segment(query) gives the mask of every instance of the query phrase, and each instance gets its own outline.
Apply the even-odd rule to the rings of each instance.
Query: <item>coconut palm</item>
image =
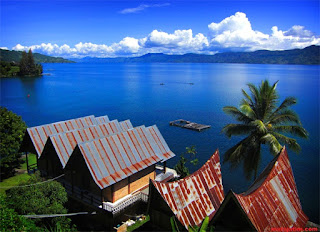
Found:
[[[255,180],[261,157],[261,145],[265,144],[269,146],[271,154],[277,155],[282,148],[281,143],[286,145],[295,152],[299,153],[301,148],[295,139],[287,136],[289,134],[304,138],[308,138],[308,132],[303,128],[298,115],[289,107],[297,103],[295,97],[288,97],[277,107],[279,97],[276,88],[278,81],[272,85],[266,80],[261,82],[261,85],[258,87],[250,83],[248,86],[251,93],[251,97],[246,91],[242,89],[244,97],[241,101],[239,109],[232,106],[227,106],[223,108],[224,112],[232,116],[241,123],[237,124],[228,124],[221,130],[230,138],[235,135],[249,135],[232,147],[224,154],[224,162],[231,162],[231,168],[237,167],[243,160],[244,173],[248,179],[253,175]]]

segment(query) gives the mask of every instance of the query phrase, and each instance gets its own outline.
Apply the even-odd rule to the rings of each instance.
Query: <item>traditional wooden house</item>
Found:
[[[281,230],[281,228],[305,228],[308,218],[303,212],[299,198],[298,193],[288,156],[285,146],[279,155],[274,158],[246,192],[239,194],[229,191],[229,192],[211,222],[215,227],[215,231],[237,231],[241,230],[252,231],[272,231],[272,228]]]
[[[74,195],[81,194],[81,198],[85,195],[93,199],[92,202],[96,202],[104,209],[112,213],[116,213],[136,201],[141,200],[147,201],[147,195],[141,191],[149,186],[149,179],[155,179],[156,174],[155,169],[158,162],[172,158],[174,155],[170,150],[164,140],[157,127],[155,126],[148,127],[140,126],[120,133],[94,140],[77,144],[64,169],[66,183],[70,186]],[[76,188],[79,193],[74,193]]]
[[[29,152],[33,153],[37,155],[37,159],[39,159],[49,136],[55,134],[61,133],[69,131],[88,127],[94,125],[96,125],[104,123],[109,122],[108,116],[95,117],[92,115],[88,116],[64,121],[28,128],[27,129],[24,137],[19,151],[28,153]]]
[[[183,229],[188,229],[189,226],[200,225],[204,218],[207,216],[212,219],[224,198],[224,194],[221,175],[219,156],[219,154],[217,150],[206,163],[197,171],[185,178],[177,181],[165,183],[165,182],[150,181],[149,194],[148,212],[151,222],[163,229],[167,230],[171,230],[170,217],[175,216],[178,226]]]
[[[110,135],[119,133],[127,130],[133,128],[130,120],[126,120],[119,123],[117,120],[113,120],[107,123],[105,123],[106,120],[98,122],[105,124],[94,125],[84,128],[56,134],[50,135],[46,143],[42,153],[38,161],[38,168],[44,176],[48,175],[54,177],[62,174],[64,168],[67,163],[70,156],[77,144],[87,141],[94,140],[94,139],[106,137]]]

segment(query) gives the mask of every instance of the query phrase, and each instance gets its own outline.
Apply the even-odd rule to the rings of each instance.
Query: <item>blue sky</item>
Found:
[[[17,50],[26,50],[30,48],[35,52],[56,56],[71,57],[93,56],[98,57],[137,56],[152,52],[162,52],[168,54],[183,54],[188,52],[210,54],[226,51],[252,51],[260,49],[279,50],[305,47],[314,44],[320,45],[319,1],[306,0],[302,1],[278,1],[274,0],[264,1],[253,0],[243,1],[220,0],[204,1],[150,1],[118,1],[98,0],[94,1],[76,0],[66,0],[62,1],[50,0],[22,0],[18,1],[6,0],[1,0],[1,32],[0,47]]]

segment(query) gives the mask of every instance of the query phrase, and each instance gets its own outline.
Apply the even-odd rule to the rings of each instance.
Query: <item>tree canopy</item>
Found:
[[[27,54],[24,50],[22,53],[22,56],[20,61],[19,64],[20,72],[19,70],[19,75],[22,76],[38,76],[42,74],[43,70],[42,65],[40,64],[35,64],[35,63],[31,49],[30,48],[28,53]]]
[[[36,172],[36,174],[33,174],[28,182],[21,183],[21,185],[31,185],[24,187],[12,188],[6,191],[8,202],[8,206],[16,211],[18,214],[23,215],[61,214],[67,214],[67,209],[63,206],[68,200],[66,191],[62,185],[56,181],[52,181],[46,182],[40,177],[40,173]],[[71,221],[69,218],[63,217],[48,217],[50,218],[34,219],[35,223],[38,227],[47,228],[60,228],[64,231],[67,231],[71,229],[70,225]]]
[[[40,230],[36,226],[33,221],[17,214],[13,209],[9,208],[6,197],[4,194],[0,194],[0,231],[29,231],[31,232]]]
[[[289,134],[304,138],[308,138],[308,132],[302,126],[299,116],[289,107],[297,103],[296,97],[288,97],[278,106],[279,96],[276,90],[278,81],[271,86],[267,80],[263,80],[258,87],[252,84],[248,84],[251,96],[243,89],[242,90],[244,97],[241,101],[239,109],[233,106],[227,106],[223,108],[224,112],[230,115],[241,123],[235,124],[227,124],[222,130],[229,138],[236,135],[248,135],[246,137],[226,152],[224,156],[224,162],[230,162],[232,167],[237,167],[243,160],[243,165],[245,174],[248,179],[254,174],[254,178],[256,178],[257,172],[261,157],[261,145],[265,144],[269,146],[270,154],[277,155],[281,151],[282,147],[281,143],[285,144],[292,150],[298,153],[301,149],[296,139],[286,136]]]
[[[191,174],[190,173],[188,166],[187,168],[187,165],[189,163],[195,166],[199,163],[199,162],[197,158],[195,158],[197,153],[196,148],[194,145],[190,147],[186,147],[186,152],[180,155],[180,158],[178,162],[174,167],[174,168],[179,176],[181,177],[179,178],[183,178]],[[186,158],[185,155],[189,155],[190,158]]]
[[[19,167],[20,163],[19,158],[21,157],[21,153],[18,153],[19,148],[23,139],[24,134],[26,129],[26,125],[22,118],[11,111],[8,110],[4,107],[0,107],[0,157],[1,179],[6,178],[14,174],[14,169]]]

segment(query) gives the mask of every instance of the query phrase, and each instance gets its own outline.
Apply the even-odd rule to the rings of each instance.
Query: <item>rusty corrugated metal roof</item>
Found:
[[[157,146],[153,138],[145,127],[142,126],[107,137],[83,143],[79,143],[78,145],[93,178],[97,185],[102,189],[103,189],[121,180],[162,160],[163,155]]]
[[[146,128],[149,132],[153,138],[160,150],[163,155],[162,162],[166,161],[167,160],[174,157],[175,155],[170,149],[167,144],[160,132],[156,125],[154,125]]]
[[[132,126],[130,121],[128,120],[119,123],[116,119],[110,122],[105,124],[94,125],[89,127],[57,134],[49,136],[49,140],[50,139],[61,162],[63,169],[69,159],[69,158],[77,144],[83,142],[92,140],[104,137],[124,131],[129,129],[129,127],[121,127],[120,124],[125,123]]]
[[[110,121],[108,116],[107,115],[103,115],[105,116],[95,117],[97,123],[95,124],[104,124],[109,122]]]
[[[219,207],[224,198],[224,194],[221,175],[220,163],[218,149],[212,156],[198,171],[183,179],[174,182],[166,183],[152,181],[153,184],[170,208],[174,214],[187,230],[189,226],[200,225],[203,220],[207,215],[212,218]]]
[[[304,228],[309,218],[303,212],[299,198],[297,189],[294,178],[292,169],[289,161],[287,152],[285,146],[280,154],[280,155],[273,160],[261,174],[246,193],[238,194],[234,193],[244,211],[252,223],[258,231],[272,231],[272,228],[290,228],[294,227]]]
[[[49,136],[55,134],[64,132],[72,130],[84,128],[93,125],[97,124],[95,117],[93,115],[80,118],[57,122],[50,124],[43,125],[29,128],[27,128],[27,132],[29,135],[37,153],[38,157],[40,157],[46,142]]]

